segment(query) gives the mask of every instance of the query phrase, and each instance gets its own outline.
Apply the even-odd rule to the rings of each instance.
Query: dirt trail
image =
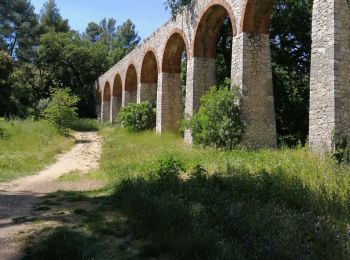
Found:
[[[65,154],[58,156],[56,162],[36,175],[24,178],[8,183],[0,184],[0,259],[5,260],[20,259],[21,255],[15,238],[19,233],[24,232],[30,228],[30,225],[17,223],[14,220],[24,217],[30,217],[31,211],[33,204],[38,202],[41,198],[49,193],[61,190],[89,190],[100,187],[101,183],[90,181],[86,181],[75,183],[60,183],[55,181],[61,176],[67,173],[78,170],[84,173],[98,168],[101,154],[101,144],[99,136],[94,132],[76,133],[75,137],[77,141],[72,150]]]

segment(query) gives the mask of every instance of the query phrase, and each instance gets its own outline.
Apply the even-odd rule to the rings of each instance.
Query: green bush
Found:
[[[95,119],[91,119],[85,118],[87,119],[80,119],[76,120],[71,123],[70,128],[75,131],[84,132],[94,132],[99,130],[99,124],[97,120]]]
[[[66,228],[58,228],[56,229],[50,229],[42,231],[42,233],[37,236],[32,238],[31,243],[25,248],[26,254],[24,259],[29,260],[33,259],[37,260],[52,259],[50,260],[69,259],[83,260],[88,259],[103,259],[101,248],[97,242],[96,239],[89,237],[82,233],[75,231],[70,230]]]
[[[138,132],[155,128],[156,122],[156,111],[155,107],[148,102],[143,102],[139,104],[132,103],[122,109],[119,113],[118,118],[123,127],[127,128],[130,132]]]
[[[156,171],[156,175],[162,179],[166,180],[177,179],[182,171],[184,171],[184,166],[182,162],[170,155],[170,156],[163,159],[159,160],[159,165],[157,170]]]
[[[78,119],[77,110],[77,103],[79,102],[79,98],[76,96],[72,96],[69,89],[68,88],[64,89],[55,89],[52,93],[51,100],[44,111],[44,117],[59,130],[60,133],[66,134],[68,133],[68,129],[72,122]]]
[[[11,136],[10,135],[8,131],[4,128],[1,128],[0,126],[0,140],[6,140],[10,139]]]
[[[213,146],[219,148],[232,149],[238,145],[241,141],[244,133],[244,125],[241,119],[240,110],[238,105],[240,98],[240,94],[237,88],[235,87],[231,90],[224,88],[217,89],[216,87],[212,87],[201,99],[201,106],[198,112],[190,119],[185,119],[185,127],[191,130],[195,143],[207,146]]]

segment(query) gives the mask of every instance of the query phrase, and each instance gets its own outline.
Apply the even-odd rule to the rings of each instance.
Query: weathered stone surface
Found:
[[[350,121],[350,73],[350,17],[349,6],[346,0],[330,0],[324,1],[314,1],[313,11],[312,46],[312,59],[310,89],[310,133],[309,140],[311,149],[323,153],[327,153],[332,152],[345,140],[349,141]]]
[[[178,130],[180,122],[185,114],[191,116],[198,110],[201,97],[208,88],[215,83],[215,44],[219,28],[224,19],[228,17],[231,21],[233,38],[231,79],[233,84],[238,86],[242,93],[241,109],[243,119],[247,126],[244,142],[247,146],[260,147],[273,147],[277,145],[269,34],[269,20],[275,0],[197,0],[160,28],[122,60],[98,79],[97,92],[107,96],[106,91],[114,91],[110,97],[111,106],[105,98],[99,99],[97,93],[98,107],[102,120],[108,121],[108,114],[104,111],[111,109],[110,117],[114,118],[119,108],[114,103],[120,101],[123,107],[131,102],[157,101],[157,132]],[[315,0],[313,15],[313,35],[311,81],[310,126],[310,145],[313,150],[330,153],[343,139],[348,139],[350,134],[350,18],[348,0]],[[180,68],[183,51],[187,54],[187,68],[186,101],[182,101],[180,74]],[[192,142],[191,133],[186,131],[185,141]],[[119,91],[115,92],[110,86],[118,86]],[[185,102],[185,113],[182,110]]]

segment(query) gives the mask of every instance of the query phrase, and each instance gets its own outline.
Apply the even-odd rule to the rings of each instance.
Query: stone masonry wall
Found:
[[[310,133],[309,140],[311,149],[323,153],[328,153],[332,152],[345,140],[349,140],[350,120],[350,79],[349,75],[350,69],[350,43],[349,39],[350,33],[350,17],[349,6],[346,0],[331,0],[323,1],[319,0],[314,2],[313,12],[312,55],[310,90]]]
[[[211,44],[206,38],[215,34],[215,24],[210,24],[210,19],[221,19],[219,12],[204,20],[209,24],[201,24],[202,17],[213,6],[220,5],[220,9],[214,8],[210,10],[220,10],[224,7],[231,19],[233,26],[232,68],[231,75],[232,84],[238,86],[242,93],[242,117],[248,127],[243,141],[249,146],[260,147],[264,146],[275,147],[277,142],[269,38],[269,20],[275,0],[197,0],[187,7],[175,18],[167,22],[128,55],[98,79],[96,93],[104,93],[105,86],[115,86],[114,82],[119,75],[123,86],[122,94],[110,101],[121,100],[124,107],[128,102],[138,102],[157,98],[157,132],[177,130],[179,121],[183,118],[180,77],[177,73],[165,73],[169,64],[163,64],[165,49],[172,34],[179,33],[183,39],[188,58],[185,111],[191,117],[198,109],[200,99],[206,89],[215,83],[214,66],[210,50],[201,57],[195,56],[196,31],[200,29],[200,45],[198,51],[208,51],[206,44]],[[348,0],[314,0],[313,17],[311,78],[310,83],[310,131],[309,140],[311,149],[323,153],[330,153],[345,140],[350,142],[350,15]],[[158,73],[157,93],[154,92],[156,88],[140,82],[143,61],[146,53],[154,52],[158,71],[146,71],[150,73]],[[126,75],[128,68],[132,65],[136,68],[138,90],[131,93],[125,91]],[[106,100],[97,105],[97,111],[101,111],[101,118],[105,121],[117,112],[114,105],[110,106]],[[191,133],[186,131],[186,142],[192,142]],[[112,107],[112,112],[107,114],[108,107]]]

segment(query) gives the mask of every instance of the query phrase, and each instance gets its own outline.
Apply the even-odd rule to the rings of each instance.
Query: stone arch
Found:
[[[122,96],[123,88],[121,76],[118,72],[114,78],[111,101],[112,103],[112,115],[111,115],[113,122],[122,105]]]
[[[162,66],[158,85],[159,87],[157,101],[157,132],[170,131],[177,132],[179,128],[184,115],[184,107],[181,77],[181,64],[185,51],[188,59],[189,55],[190,55],[186,38],[181,30],[175,29],[170,35],[167,40],[163,53]]]
[[[111,118],[110,119],[111,103],[111,89],[110,84],[107,80],[104,85],[103,91],[102,94],[102,122],[109,122]]]
[[[157,88],[158,80],[159,66],[158,61],[155,54],[156,52],[153,50],[147,50],[143,58],[142,62],[140,75],[139,100],[140,102],[144,101],[148,101],[151,103],[156,103],[157,95]]]
[[[217,0],[219,1],[214,1],[214,3],[205,8],[198,21],[195,31],[195,40],[193,46],[193,56],[199,58],[215,58],[215,47],[219,31],[226,17],[229,17],[232,27],[232,37],[236,36],[237,32],[236,27],[236,20],[233,11],[228,3],[222,0]]]
[[[190,56],[189,45],[187,39],[183,31],[179,29],[175,29],[168,35],[171,35],[167,38],[165,48],[163,52],[162,68],[162,72],[169,73],[180,73],[181,67],[181,60],[184,50],[187,54],[187,58],[188,60]]]
[[[242,14],[242,18],[240,26],[240,29],[242,32],[258,34],[269,34],[269,28],[270,20],[275,0],[244,0]]]
[[[224,0],[209,1],[211,2],[204,9],[198,20],[194,33],[194,40],[192,48],[193,55],[189,64],[190,81],[187,87],[186,104],[186,115],[190,117],[194,115],[198,110],[200,106],[200,99],[209,88],[216,84],[216,55],[217,45],[219,37],[219,33],[226,21],[231,23],[231,30],[230,35],[231,43],[233,38],[237,33],[235,16],[230,4]],[[224,56],[227,67],[227,76],[231,78],[232,49],[229,47],[229,55]],[[185,131],[185,141],[191,144],[192,140],[191,132]]]
[[[132,62],[128,67],[125,78],[124,93],[124,103],[123,101],[124,106],[128,105],[130,103],[136,103],[137,101],[137,93],[138,77],[136,68],[134,64]]]

